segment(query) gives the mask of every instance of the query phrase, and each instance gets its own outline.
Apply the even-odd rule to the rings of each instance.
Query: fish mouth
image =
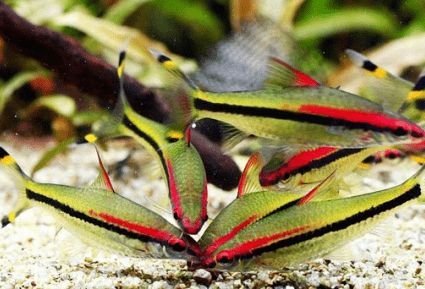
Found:
[[[186,217],[183,217],[180,221],[180,223],[185,233],[190,234],[197,234],[200,230],[202,227],[203,223],[202,218],[197,218],[197,219],[193,221]]]

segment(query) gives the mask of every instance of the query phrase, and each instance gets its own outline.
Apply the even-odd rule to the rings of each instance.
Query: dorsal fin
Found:
[[[90,184],[90,187],[105,189],[112,192],[115,192],[113,188],[112,183],[108,174],[105,168],[99,152],[97,146],[94,144],[98,160],[99,168],[99,173],[98,177],[94,180],[92,184]]]
[[[299,70],[296,69],[287,63],[280,59],[275,57],[271,57],[269,61],[269,68],[268,75],[264,83],[265,88],[281,87],[302,86],[306,86],[315,87],[320,86],[320,83],[308,75]]]
[[[338,192],[332,193],[330,193],[326,190],[331,189],[335,189],[335,188],[331,186],[335,180],[336,175],[334,170],[334,172],[321,182],[317,185],[300,199],[297,204],[299,206],[303,205],[311,201],[312,199],[320,197],[320,195],[325,195],[323,194],[334,196],[334,195],[338,195]]]
[[[238,198],[249,193],[260,191],[263,190],[259,182],[259,174],[263,166],[263,160],[259,152],[252,154],[248,161],[240,178],[238,189]]]

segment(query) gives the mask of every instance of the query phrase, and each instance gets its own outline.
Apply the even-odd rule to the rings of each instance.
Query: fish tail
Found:
[[[370,73],[374,76],[378,78],[383,78],[388,77],[388,72],[384,69],[378,66],[363,55],[353,50],[347,48],[346,53],[354,64],[362,68]]]
[[[119,125],[124,118],[124,110],[128,103],[125,93],[124,86],[124,72],[125,64],[126,52],[127,51],[123,50],[119,53],[119,57],[117,69],[116,69],[119,82],[119,94],[115,106],[112,111],[111,115],[101,120],[93,125],[92,130],[89,134],[87,134],[76,142],[80,144],[85,143],[96,143],[98,139],[104,136],[110,136],[115,134]]]
[[[17,181],[19,189],[19,195],[18,200],[13,210],[6,215],[1,218],[1,228],[13,222],[18,215],[27,208],[29,207],[29,202],[26,196],[26,192],[25,183],[29,178],[23,171],[16,162],[14,158],[4,149],[0,146],[0,165],[8,171]]]
[[[425,164],[421,166],[421,167],[412,177],[408,179],[405,183],[413,182],[415,185],[419,184],[420,186],[420,191],[421,191],[420,195],[417,200],[421,203],[425,203]]]
[[[408,94],[405,101],[402,105],[399,110],[400,112],[404,112],[411,103],[417,103],[416,107],[421,107],[421,102],[425,102],[425,70],[422,70],[414,86],[410,92]]]
[[[151,48],[149,50],[152,55],[162,67],[170,73],[173,77],[175,81],[171,81],[171,87],[173,87],[174,95],[173,99],[170,99],[170,104],[175,115],[173,121],[177,123],[183,123],[183,126],[187,126],[195,117],[195,109],[193,106],[193,100],[198,95],[203,93],[199,87],[188,75],[184,73],[172,59],[156,49]]]

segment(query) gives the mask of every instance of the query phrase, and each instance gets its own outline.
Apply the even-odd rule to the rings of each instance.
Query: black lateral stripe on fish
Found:
[[[415,186],[407,191],[402,195],[379,205],[358,213],[345,219],[327,225],[321,228],[291,237],[260,248],[253,248],[250,250],[251,254],[244,254],[236,258],[246,259],[282,248],[290,246],[333,232],[345,229],[352,225],[366,220],[398,206],[419,197],[421,194],[420,184],[416,184]]]
[[[148,143],[156,150],[160,158],[162,166],[164,169],[166,167],[166,163],[161,148],[160,150],[160,146],[156,143],[154,139],[153,139],[148,135],[142,131],[125,115],[124,114],[123,124],[129,129],[145,140]],[[167,170],[164,170],[167,175],[167,182],[168,180],[168,174]]]
[[[298,174],[304,174],[311,171],[315,169],[321,168],[331,163],[340,159],[362,151],[365,149],[358,148],[360,149],[336,149],[330,153],[325,153],[317,158],[313,159],[307,164],[300,166],[293,164],[294,169],[292,170],[289,169],[285,170],[286,166],[284,166],[292,160],[290,160],[275,170],[268,172],[263,170],[260,175],[260,179],[261,185],[266,186],[277,184],[280,180],[284,180],[290,177],[294,176]]]
[[[139,240],[143,242],[149,242],[149,241],[158,243],[162,245],[171,245],[165,240],[158,239],[151,237],[153,236],[139,234],[135,232],[130,231],[116,225],[108,223],[103,221],[87,215],[68,206],[56,200],[27,189],[26,191],[26,195],[28,199],[43,203],[52,207],[70,216],[84,221],[91,224],[130,238]],[[174,249],[183,249],[176,245]]]
[[[271,108],[257,107],[253,107],[210,102],[195,97],[194,104],[196,109],[201,110],[205,110],[215,112],[230,113],[250,116],[290,120],[308,123],[331,126],[343,126],[352,129],[358,129],[369,130],[377,132],[384,132],[389,131],[398,136],[408,135],[408,131],[404,127],[396,125],[396,120],[393,127],[386,126],[381,123],[377,122],[373,124],[369,122],[363,121],[361,122],[357,120],[351,121],[344,119],[321,115],[302,112],[298,112],[283,110],[279,110]],[[422,137],[423,133],[420,131],[411,131],[413,137]],[[347,113],[346,117],[349,117],[350,111],[346,109]],[[345,109],[339,109],[342,114]]]

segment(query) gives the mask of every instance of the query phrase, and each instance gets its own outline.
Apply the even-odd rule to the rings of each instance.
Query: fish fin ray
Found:
[[[98,160],[99,168],[99,174],[98,179],[99,177],[102,183],[102,187],[107,190],[115,193],[110,177],[104,165],[98,149],[96,145],[94,145],[95,147],[96,152]]]
[[[329,198],[329,196],[334,196],[338,194],[338,189],[336,193],[336,194],[331,191],[336,188],[332,185],[334,185],[336,177],[337,175],[335,170],[334,172],[325,179],[322,181],[306,194],[298,201],[297,205],[303,205],[315,199]]]
[[[242,131],[229,124],[222,123],[220,124],[223,137],[222,138],[222,148],[226,151],[230,150],[238,144],[243,140],[247,138],[248,136],[249,135]]]
[[[308,75],[299,70],[296,69],[287,63],[280,59],[275,57],[271,57],[269,61],[269,68],[268,75],[264,83],[264,87],[266,88],[283,87],[302,86],[317,87],[321,84]]]
[[[259,174],[263,166],[263,160],[260,154],[258,152],[251,155],[240,178],[238,189],[238,198],[242,196],[253,192],[257,192],[262,190],[259,180]]]
[[[338,248],[329,253],[322,257],[324,259],[328,259],[334,261],[341,262],[356,261],[360,261],[368,258],[368,253],[362,250],[357,246],[355,242],[350,242]]]

